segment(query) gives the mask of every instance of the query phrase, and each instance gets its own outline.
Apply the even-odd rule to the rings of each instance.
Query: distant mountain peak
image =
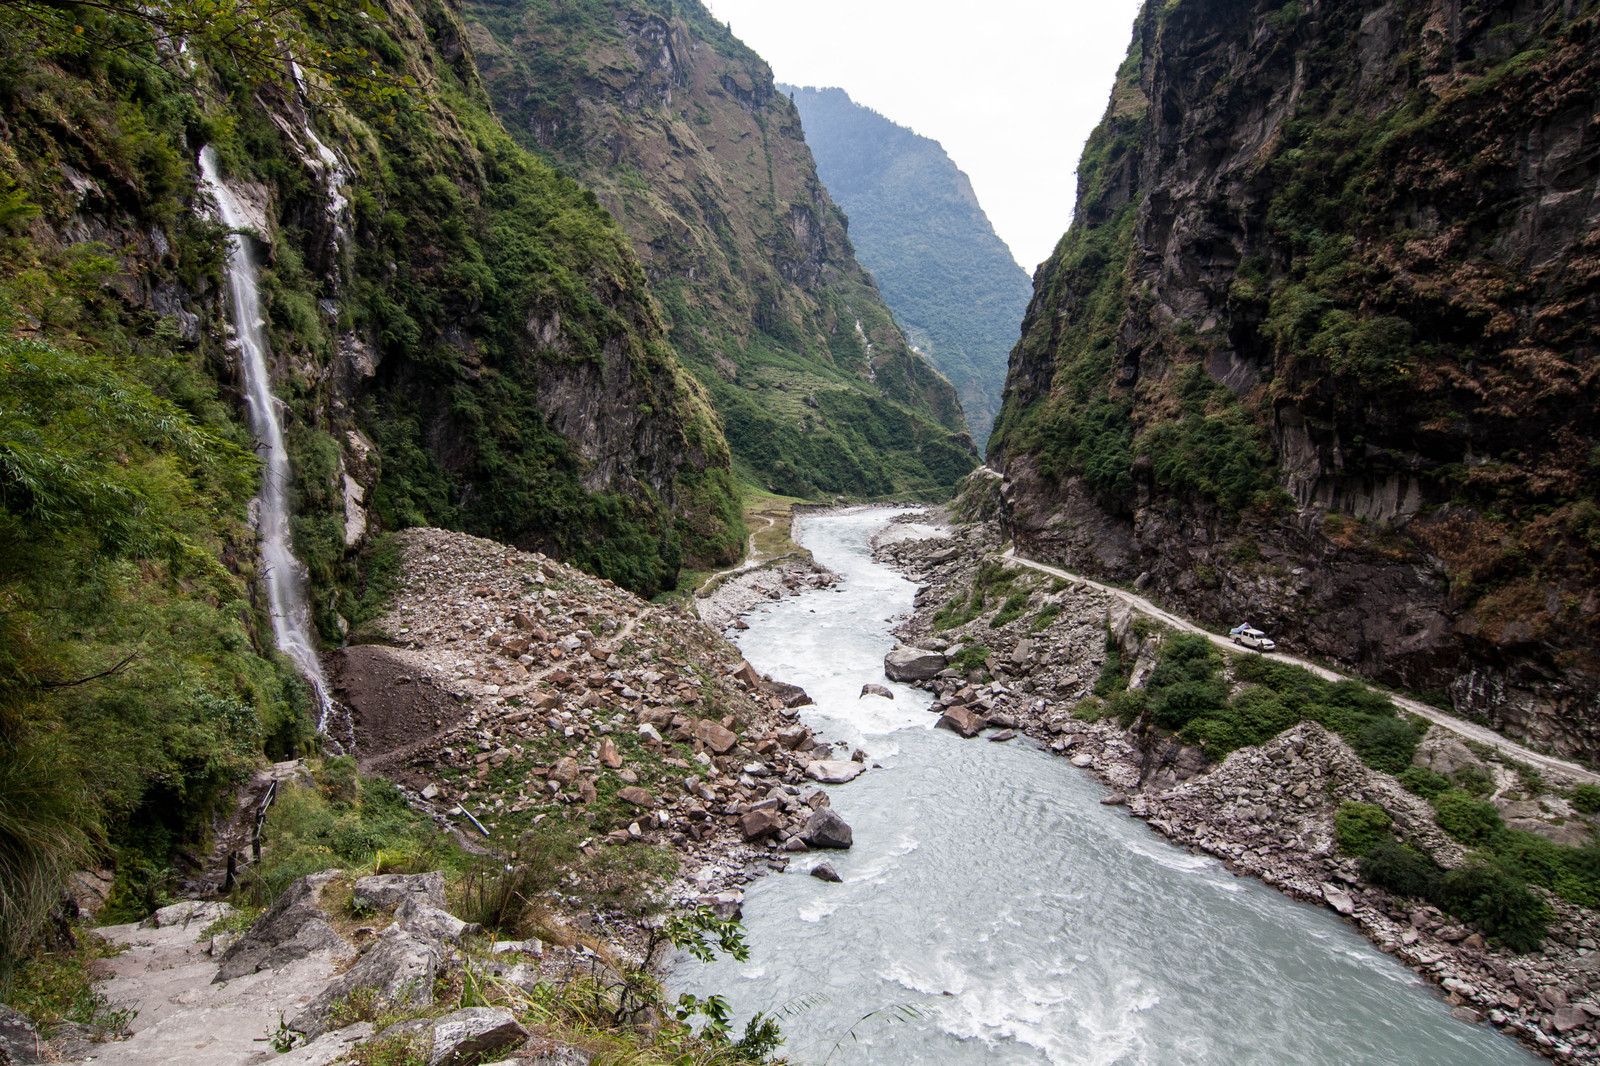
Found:
[[[1030,280],[991,225],[967,177],[938,143],[853,100],[845,89],[777,85],[778,90],[794,99],[820,175],[830,194],[849,216],[849,233],[859,261],[873,274],[881,293],[915,347],[956,385],[974,440],[983,447],[1000,406],[1009,353],[1019,336],[1022,316],[1031,294]]]

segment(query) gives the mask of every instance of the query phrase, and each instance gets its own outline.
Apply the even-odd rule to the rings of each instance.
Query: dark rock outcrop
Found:
[[[1350,666],[1387,683],[1449,696],[1458,711],[1567,753],[1600,756],[1600,480],[1596,480],[1600,215],[1600,61],[1593,47],[1600,10],[1555,1],[1480,10],[1441,0],[1292,5],[1203,1],[1145,6],[1103,122],[1084,150],[1075,225],[1038,274],[990,460],[1004,471],[1004,512],[1020,552],[1119,581],[1141,581],[1195,617],[1232,625],[1245,616],[1289,646]]]
[[[278,898],[225,953],[214,982],[220,983],[265,969],[275,969],[316,952],[327,951],[337,956],[354,954],[354,948],[334,930],[321,903],[322,890],[342,876],[342,870],[329,870],[297,879]]]

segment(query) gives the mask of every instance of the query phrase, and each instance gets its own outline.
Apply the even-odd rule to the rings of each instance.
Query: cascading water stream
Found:
[[[270,615],[277,647],[293,661],[312,688],[317,707],[317,731],[342,752],[347,747],[328,732],[338,709],[330,696],[311,630],[306,571],[292,554],[289,492],[292,476],[267,360],[268,344],[263,327],[253,249],[240,231],[249,228],[249,218],[238,198],[222,181],[214,150],[208,146],[200,152],[201,181],[215,203],[220,220],[231,231],[225,270],[231,294],[231,318],[241,355],[250,425],[265,463],[258,503],[257,523]]]

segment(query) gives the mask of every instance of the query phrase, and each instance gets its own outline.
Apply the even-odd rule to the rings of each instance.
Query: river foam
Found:
[[[830,792],[833,807],[854,827],[852,851],[793,856],[789,871],[751,884],[743,906],[752,955],[747,963],[684,964],[673,981],[678,989],[725,995],[739,1016],[804,1004],[783,1019],[787,1055],[796,1063],[966,1064],[1284,1064],[1447,1063],[1469,1066],[1536,1062],[1532,1055],[1500,1034],[1451,1019],[1446,1003],[1329,911],[1300,903],[1168,844],[1121,808],[1103,807],[1098,783],[1022,738],[1002,745],[964,740],[931,726],[927,692],[891,684],[896,700],[857,699],[862,683],[884,683],[881,658],[895,643],[884,620],[910,608],[915,588],[869,556],[866,537],[890,515],[883,512],[807,517],[800,535],[821,563],[842,575],[841,590],[790,597],[751,619],[740,646],[759,671],[804,686],[818,704],[803,713],[825,739],[897,752],[888,764]],[[844,880],[832,885],[804,875],[824,857]]]

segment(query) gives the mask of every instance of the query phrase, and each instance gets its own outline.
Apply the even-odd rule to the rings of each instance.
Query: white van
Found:
[[[1229,635],[1235,644],[1263,652],[1270,652],[1276,649],[1275,641],[1247,623],[1230,630]]]

